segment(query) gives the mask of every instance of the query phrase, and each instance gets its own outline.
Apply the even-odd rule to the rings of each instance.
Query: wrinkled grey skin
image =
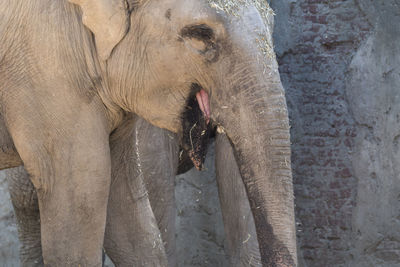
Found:
[[[18,234],[21,245],[19,249],[20,255],[20,261],[22,266],[43,266],[40,232],[40,218],[37,194],[26,172],[22,167],[5,170],[7,178],[9,191],[16,218],[18,229]]]
[[[130,119],[123,127],[118,129],[111,137],[111,144],[117,141],[112,150],[113,159],[112,182],[107,213],[107,219],[104,248],[114,263],[118,266],[176,266],[175,251],[175,210],[174,183],[178,159],[178,138],[170,132],[154,127],[141,118]]]
[[[177,150],[178,140],[175,134],[155,127],[138,117],[128,116],[122,127],[118,128],[109,138],[112,145],[112,178],[107,213],[107,220],[104,244],[104,248],[108,255],[117,266],[167,266],[167,256],[169,266],[176,266],[175,251],[175,214],[174,183],[178,154]],[[23,167],[6,170],[11,198],[16,215],[20,242],[20,258],[22,266],[42,266],[43,262],[41,246],[39,209],[36,192]],[[160,243],[160,233],[164,246]]]
[[[173,250],[173,246],[163,246],[163,238],[150,205],[151,199],[147,199],[142,175],[136,175],[131,182],[122,180],[139,170],[132,167],[141,163],[129,158],[129,128],[129,113],[135,113],[154,125],[185,136],[182,115],[188,101],[201,87],[211,108],[204,113],[229,138],[252,211],[263,266],[293,266],[297,264],[290,159],[290,140],[286,104],[275,60],[270,50],[264,59],[265,49],[256,42],[265,27],[255,8],[248,5],[237,11],[238,17],[219,9],[211,8],[206,0],[165,0],[161,1],[87,0],[2,0],[0,4],[0,92],[1,118],[0,123],[1,169],[23,164],[37,193],[40,215],[41,241],[44,264],[52,266],[100,266],[103,240],[111,255],[126,247],[133,249],[140,244],[144,247],[153,244],[154,251],[146,249],[143,265],[166,266],[168,252]],[[119,241],[118,234],[124,230],[113,231],[113,227],[127,227],[130,216],[135,217],[140,226],[137,234],[142,243],[132,242],[133,235],[124,235],[125,241],[118,251],[112,249]],[[133,210],[127,219],[107,215],[107,211],[121,210],[119,197],[127,190],[123,183],[129,185]],[[125,167],[124,156],[133,162]]]
[[[107,214],[107,221],[104,248],[116,266],[156,266],[160,256],[168,258],[168,266],[176,266],[175,243],[175,212],[174,179],[178,161],[178,138],[172,133],[155,127],[138,117],[130,117],[124,127],[118,129],[111,137],[114,149],[119,153],[112,158],[120,160],[113,162],[112,181]],[[261,266],[260,256],[253,219],[243,184],[234,158],[232,149],[225,135],[218,135],[216,141],[216,149],[217,179],[224,220],[224,226],[228,243],[227,252],[230,256],[231,266]],[[23,266],[43,266],[43,261],[40,240],[40,226],[39,211],[35,189],[30,181],[26,172],[23,168],[6,170],[10,193],[16,216],[21,245],[20,250],[20,259]],[[155,236],[160,233],[165,247],[159,250],[154,248]],[[154,229],[154,218],[158,226]],[[117,145],[114,140],[119,140]]]

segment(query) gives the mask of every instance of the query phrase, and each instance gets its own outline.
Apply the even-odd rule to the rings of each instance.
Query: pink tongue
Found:
[[[200,108],[203,113],[206,119],[206,123],[208,124],[210,120],[210,113],[209,98],[207,92],[203,89],[201,89],[196,95],[197,100]]]

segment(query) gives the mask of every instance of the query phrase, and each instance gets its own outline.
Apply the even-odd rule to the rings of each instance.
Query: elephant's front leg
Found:
[[[108,208],[106,232],[104,247],[107,253],[117,266],[175,266],[175,244],[174,219],[175,215],[174,196],[174,179],[176,162],[170,154],[176,154],[176,141],[167,136],[166,131],[155,127],[138,117],[128,119],[111,135],[112,179]]]
[[[41,236],[44,264],[50,266],[101,266],[102,247],[104,235],[111,171],[111,166],[109,148],[109,136],[105,119],[94,112],[94,107],[90,108],[81,103],[79,107],[74,106],[67,110],[62,107],[65,102],[58,105],[51,117],[46,110],[37,109],[29,110],[33,105],[26,104],[24,111],[15,112],[10,108],[7,119],[11,136],[28,172],[37,192],[39,204],[41,224]]]
[[[107,148],[96,142],[87,146],[71,148],[76,152],[69,155],[68,148],[60,148],[60,162],[55,163],[51,168],[50,175],[42,175],[38,177],[45,177],[49,185],[48,189],[41,187],[42,181],[34,181],[38,194],[41,223],[41,231],[43,255],[45,265],[56,266],[101,266],[102,248],[105,228],[106,212],[110,179],[110,163]],[[100,145],[100,149],[95,147]],[[68,155],[65,159],[64,154]]]

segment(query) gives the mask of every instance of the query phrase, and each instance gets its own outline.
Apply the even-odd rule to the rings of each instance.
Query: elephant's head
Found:
[[[236,158],[248,195],[254,217],[264,266],[295,266],[297,262],[296,255],[293,196],[290,160],[290,144],[287,108],[271,40],[273,15],[265,1],[189,0],[69,0],[80,5],[83,12],[83,21],[94,34],[97,49],[106,79],[102,94],[103,99],[122,109],[136,113],[155,125],[183,135],[183,140],[193,152],[192,159],[199,166],[197,153],[202,150],[208,124],[217,125],[219,130],[228,136],[234,149]]]

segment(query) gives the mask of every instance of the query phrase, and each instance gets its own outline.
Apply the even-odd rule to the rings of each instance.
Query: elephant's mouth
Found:
[[[182,115],[182,133],[181,144],[183,148],[188,154],[196,169],[201,170],[203,167],[211,132],[210,119],[211,112],[210,111],[209,97],[207,92],[198,84],[192,84],[191,92],[192,92],[188,99],[185,109]]]
[[[203,89],[200,90],[200,91],[196,93],[196,99],[198,103],[198,105],[202,112],[207,124],[209,123],[210,119],[210,107],[208,93]]]

